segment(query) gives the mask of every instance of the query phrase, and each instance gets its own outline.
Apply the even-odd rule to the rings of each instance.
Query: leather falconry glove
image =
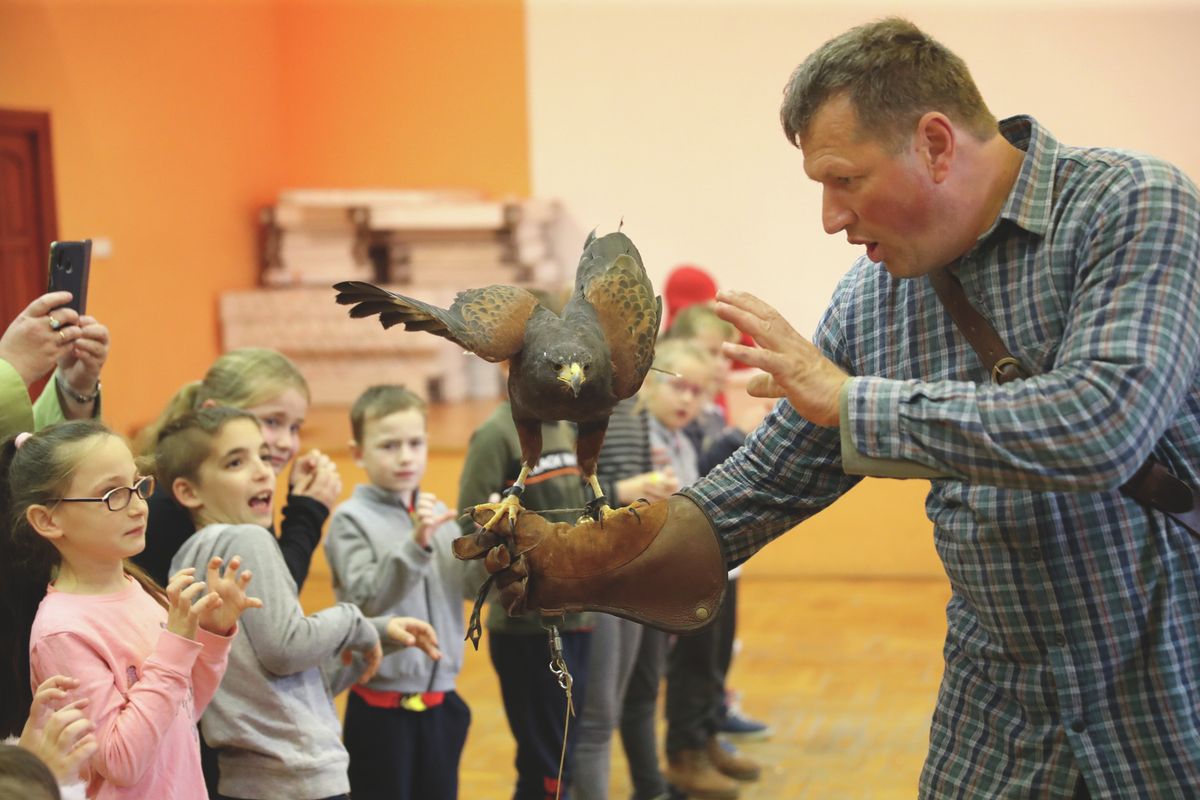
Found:
[[[523,509],[513,526],[503,525],[455,539],[452,547],[457,558],[466,560],[483,558],[500,591],[501,602],[511,616],[534,610],[546,616],[558,616],[569,612],[598,611],[623,617],[677,634],[695,630],[711,622],[724,595],[727,572],[719,541],[706,515],[688,497],[678,494],[653,503],[639,502],[604,514],[603,523],[589,520],[574,525],[563,522],[552,523],[535,513]],[[493,511],[481,507],[471,512],[478,526],[490,521]]]

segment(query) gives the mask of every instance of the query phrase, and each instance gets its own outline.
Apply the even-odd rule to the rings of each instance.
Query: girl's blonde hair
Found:
[[[155,450],[160,432],[170,422],[210,401],[218,405],[243,409],[265,403],[289,389],[296,389],[310,402],[311,396],[307,382],[293,363],[285,356],[274,350],[263,348],[242,348],[225,353],[214,362],[202,380],[192,382],[181,388],[169,402],[158,419],[138,433],[136,440],[136,452],[140,455],[147,455]]]
[[[674,374],[680,363],[689,360],[695,361],[711,372],[715,370],[715,363],[712,355],[691,339],[665,339],[657,342],[652,366],[656,369],[647,374],[647,380],[658,380],[670,378],[664,372]],[[634,408],[639,411],[646,409],[646,399],[644,391],[639,391]]]
[[[90,450],[89,444],[115,434],[97,420],[80,420],[59,423],[31,436],[18,448],[14,436],[0,445],[0,517],[4,523],[0,532],[0,571],[5,589],[0,595],[0,680],[6,688],[0,694],[0,736],[20,731],[32,701],[29,665],[30,630],[37,610],[61,558],[55,547],[33,529],[27,518],[27,510],[34,505],[50,506],[67,490],[71,478]],[[123,568],[161,605],[167,607],[165,591],[133,563],[126,561]]]
[[[703,304],[696,304],[685,308],[677,314],[672,324],[664,334],[667,339],[694,339],[704,330],[718,330],[723,338],[727,341],[737,341],[738,335],[737,328],[731,323],[719,317],[713,309]]]
[[[669,372],[674,372],[680,362],[690,359],[698,362],[706,368],[712,368],[714,364],[711,354],[691,339],[671,338],[657,344],[652,365],[657,369]]]

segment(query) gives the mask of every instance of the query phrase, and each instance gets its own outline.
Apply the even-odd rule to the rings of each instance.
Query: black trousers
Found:
[[[563,738],[566,709],[565,693],[548,667],[550,659],[548,638],[540,634],[511,634],[489,631],[488,636],[490,658],[499,680],[507,719],[517,746],[516,759],[517,781],[513,796],[514,800],[544,800],[555,796]],[[587,670],[591,639],[591,631],[561,632],[564,659],[573,678],[572,701],[578,716],[583,707],[587,683]],[[564,766],[564,784],[569,785],[571,758],[578,727],[577,715],[569,725],[566,758]],[[564,790],[560,797],[568,798]]]
[[[704,749],[709,737],[716,734],[724,706],[725,677],[731,661],[736,611],[736,579],[729,582],[726,597],[713,623],[697,632],[679,635],[667,656],[665,713],[667,721],[666,752],[672,754],[685,750]]]
[[[369,705],[353,692],[349,692],[344,727],[344,743],[350,756],[349,778],[353,800],[456,800],[458,793],[458,774],[460,759],[471,717],[469,708],[456,692],[447,692],[442,704],[420,712],[397,708],[376,708]]]

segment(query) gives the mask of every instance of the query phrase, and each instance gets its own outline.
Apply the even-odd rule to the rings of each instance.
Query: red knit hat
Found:
[[[710,274],[700,267],[689,265],[681,265],[674,268],[667,276],[663,293],[666,306],[666,326],[669,328],[678,312],[692,305],[709,301],[716,297],[717,284]]]

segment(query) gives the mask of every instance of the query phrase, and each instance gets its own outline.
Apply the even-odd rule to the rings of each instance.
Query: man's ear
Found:
[[[183,477],[177,477],[173,482],[171,488],[171,492],[176,501],[185,507],[192,510],[203,507],[203,502],[198,493],[195,484]]]
[[[50,540],[62,538],[65,532],[53,516],[51,509],[44,505],[36,504],[27,508],[25,516],[27,521],[38,535]]]
[[[956,130],[948,117],[940,112],[927,112],[918,122],[916,132],[916,150],[918,156],[926,167],[934,183],[943,183],[949,174],[956,152]]]
[[[348,443],[350,451],[356,465],[363,468],[362,459],[363,451],[361,446],[357,441],[352,439]]]

